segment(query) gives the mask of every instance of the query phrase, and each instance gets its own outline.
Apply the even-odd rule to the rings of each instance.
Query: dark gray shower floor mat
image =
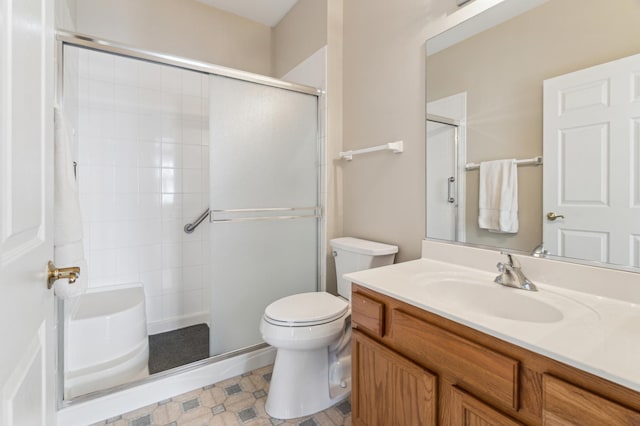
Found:
[[[205,324],[199,324],[149,336],[149,373],[152,374],[180,366],[209,357],[209,327]]]

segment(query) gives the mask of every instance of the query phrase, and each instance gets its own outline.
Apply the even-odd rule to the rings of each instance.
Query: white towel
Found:
[[[59,267],[79,266],[81,270],[79,279],[73,284],[69,284],[67,279],[58,280],[54,285],[55,294],[63,299],[81,295],[87,290],[87,270],[83,246],[82,220],[80,210],[80,205],[77,186],[74,174],[69,135],[66,122],[60,107],[55,107],[55,113],[54,169],[54,220],[55,224],[54,237],[54,263]]]
[[[517,165],[514,159],[484,162],[480,162],[479,197],[479,216],[478,221],[480,228],[495,232],[518,233],[518,199],[517,176]]]

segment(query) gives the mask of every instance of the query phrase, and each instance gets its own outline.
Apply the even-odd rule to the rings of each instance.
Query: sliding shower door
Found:
[[[211,301],[210,354],[215,355],[263,343],[259,332],[259,323],[266,306],[277,299],[291,294],[318,290],[318,187],[318,178],[317,97],[306,94],[218,76],[210,76],[210,217]]]
[[[457,135],[457,127],[453,125],[427,120],[426,125],[427,142],[426,147],[426,175],[427,189],[426,234],[427,238],[439,239],[449,241],[458,241],[458,183],[459,179],[457,168],[458,156]]]

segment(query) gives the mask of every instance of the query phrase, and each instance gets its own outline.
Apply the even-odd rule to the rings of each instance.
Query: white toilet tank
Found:
[[[397,246],[380,243],[351,237],[344,237],[330,240],[330,244],[332,248],[335,261],[337,278],[337,286],[338,294],[349,300],[351,299],[351,282],[343,278],[343,274],[389,265],[393,264],[398,248]]]

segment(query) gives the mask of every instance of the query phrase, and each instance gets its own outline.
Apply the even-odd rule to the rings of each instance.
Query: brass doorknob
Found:
[[[52,288],[55,281],[59,279],[68,279],[68,283],[72,284],[76,282],[80,275],[80,268],[78,267],[57,268],[52,261],[49,260],[47,270],[47,288],[50,289]]]
[[[563,215],[557,215],[557,214],[553,212],[548,212],[546,216],[548,220],[553,221],[554,221],[559,218],[565,219]]]

